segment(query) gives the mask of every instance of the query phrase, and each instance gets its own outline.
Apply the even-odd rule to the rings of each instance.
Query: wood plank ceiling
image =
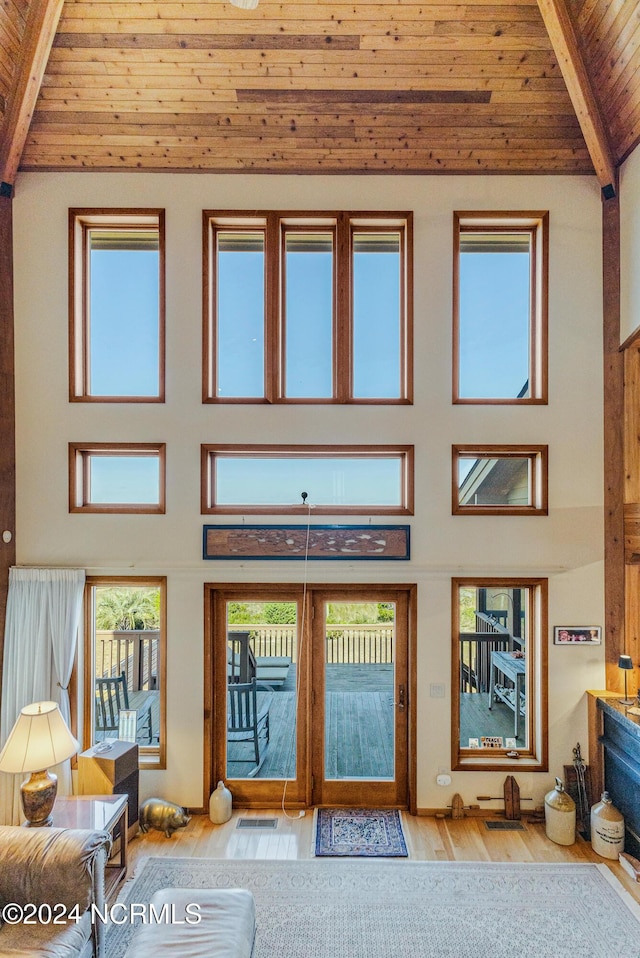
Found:
[[[337,2],[326,0],[261,1],[256,11],[241,10],[222,0],[199,2],[65,0],[22,156],[22,170],[193,170],[282,172],[392,172],[593,173],[594,167],[537,0],[467,0],[463,4],[392,0]],[[582,57],[605,119],[605,137],[617,162],[640,138],[640,17],[638,0],[567,0]],[[48,0],[0,0],[0,97],[10,102],[28,4],[46,4]]]

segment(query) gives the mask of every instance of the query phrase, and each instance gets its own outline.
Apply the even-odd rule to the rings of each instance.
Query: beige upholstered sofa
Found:
[[[104,912],[104,870],[111,843],[110,836],[105,832],[44,827],[37,829],[0,825],[0,919],[8,904],[13,903],[20,908],[43,905],[40,922],[11,924],[5,919],[0,926],[0,957],[12,958],[102,958],[104,951],[104,927],[100,921],[91,922],[90,905],[95,904]],[[56,906],[58,915],[77,906],[81,919],[59,924],[48,921],[49,913],[47,906]],[[11,921],[17,909],[6,909],[5,916]]]

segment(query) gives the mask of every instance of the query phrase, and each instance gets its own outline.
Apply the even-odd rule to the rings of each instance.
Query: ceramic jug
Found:
[[[613,805],[609,795],[606,791],[601,794],[601,801],[592,806],[590,819],[591,823],[591,843],[594,851],[603,857],[614,860],[618,860],[619,853],[624,851],[625,831],[624,819],[621,813]]]
[[[575,842],[576,824],[576,809],[575,802],[565,791],[563,782],[556,777],[556,785],[545,797],[544,805],[545,809],[545,819],[546,833],[548,838],[558,844],[565,845],[570,845]]]
[[[223,781],[219,781],[217,787],[211,794],[209,805],[209,816],[212,823],[217,824],[221,824],[227,822],[231,818],[232,812],[232,797],[231,793],[225,786]]]

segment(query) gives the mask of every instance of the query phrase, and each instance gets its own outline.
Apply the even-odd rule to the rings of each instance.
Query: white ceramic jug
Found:
[[[600,802],[593,805],[591,811],[591,843],[594,851],[603,857],[613,860],[618,860],[619,854],[624,851],[625,833],[624,817],[613,805],[609,795],[606,791],[602,793]]]
[[[217,824],[221,824],[227,822],[231,818],[232,812],[232,797],[231,793],[225,786],[223,781],[219,781],[217,787],[211,794],[209,805],[209,816],[212,823]]]
[[[575,841],[576,819],[576,806],[572,798],[565,792],[563,782],[557,777],[555,788],[546,795],[544,804],[546,832],[548,838],[558,844],[565,845],[572,845]]]

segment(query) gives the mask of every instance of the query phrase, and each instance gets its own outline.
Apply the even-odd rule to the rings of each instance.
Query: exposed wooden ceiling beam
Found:
[[[4,195],[11,195],[15,178],[20,162],[37,98],[62,9],[64,0],[31,0],[28,11],[15,84],[8,101],[0,146],[0,191]]]
[[[573,105],[601,187],[606,198],[615,197],[616,166],[601,112],[594,94],[590,78],[582,56],[576,35],[566,4],[566,0],[538,0],[538,4]]]

